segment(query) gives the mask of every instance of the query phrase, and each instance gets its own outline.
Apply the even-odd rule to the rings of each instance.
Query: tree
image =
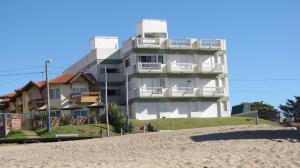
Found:
[[[293,117],[296,122],[300,122],[300,96],[295,96],[295,100],[287,99],[287,100],[285,104],[286,105],[279,105],[279,108],[283,111],[285,116],[288,117]]]
[[[126,118],[125,114],[121,111],[119,106],[116,104],[109,104],[108,107],[108,113],[109,123],[114,126],[115,130],[118,132],[120,132],[121,128],[124,130],[126,129]],[[102,118],[102,122],[106,122],[106,118],[104,113],[101,118]]]
[[[263,101],[259,102],[255,102],[251,103],[251,110],[257,110],[258,112],[258,117],[264,119],[274,121],[278,120],[279,115],[279,111],[272,106],[272,105],[264,103]]]

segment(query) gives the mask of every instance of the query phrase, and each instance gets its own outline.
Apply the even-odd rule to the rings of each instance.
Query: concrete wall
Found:
[[[202,101],[192,102],[161,102],[157,101],[155,102],[135,102],[130,105],[131,113],[131,117],[136,119],[143,120],[151,119],[164,118],[162,117],[169,118],[186,118],[195,117],[193,118],[202,117],[217,117],[220,112],[220,110],[218,110],[218,102],[213,101],[213,102],[206,101],[200,102]],[[220,116],[225,116],[225,114],[224,114]]]

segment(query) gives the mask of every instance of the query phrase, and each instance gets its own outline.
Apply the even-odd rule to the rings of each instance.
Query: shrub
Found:
[[[101,116],[100,115],[93,111],[93,112],[90,113],[90,115],[89,119],[90,123],[95,124],[99,124],[101,119]]]
[[[121,128],[126,131],[126,118],[125,114],[121,111],[119,106],[116,104],[109,104],[108,109],[108,113],[109,123],[114,126],[115,130],[115,131],[120,132]],[[104,113],[101,117],[101,121],[104,123],[106,123],[106,114]]]
[[[61,118],[61,124],[64,125],[70,125],[71,123],[72,118],[71,113],[67,112],[69,113],[64,113],[64,117]]]

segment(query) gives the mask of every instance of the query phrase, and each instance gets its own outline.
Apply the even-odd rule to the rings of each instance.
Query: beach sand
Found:
[[[265,167],[300,167],[300,132],[295,130],[288,130],[279,127],[263,126],[225,126],[227,127],[201,128],[168,132],[163,132],[128,135],[108,138],[74,141],[50,143],[0,146],[0,168],[15,167],[129,167],[127,168],[136,167],[195,167],[199,168],[210,167]]]

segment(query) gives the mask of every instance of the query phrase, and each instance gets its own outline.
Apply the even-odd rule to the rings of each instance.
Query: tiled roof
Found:
[[[63,84],[67,83],[75,77],[78,73],[71,73],[67,72],[69,73],[64,73],[59,76],[58,76],[48,82],[51,84]]]
[[[66,72],[68,73],[64,73],[49,81],[50,84],[64,84],[69,83],[73,80],[80,76],[81,76],[87,80],[92,83],[95,83],[96,80],[93,75],[89,73],[85,73],[81,72],[80,73]]]
[[[1,95],[0,98],[11,98],[15,96],[16,94],[14,91],[13,93],[9,93],[4,95]]]

